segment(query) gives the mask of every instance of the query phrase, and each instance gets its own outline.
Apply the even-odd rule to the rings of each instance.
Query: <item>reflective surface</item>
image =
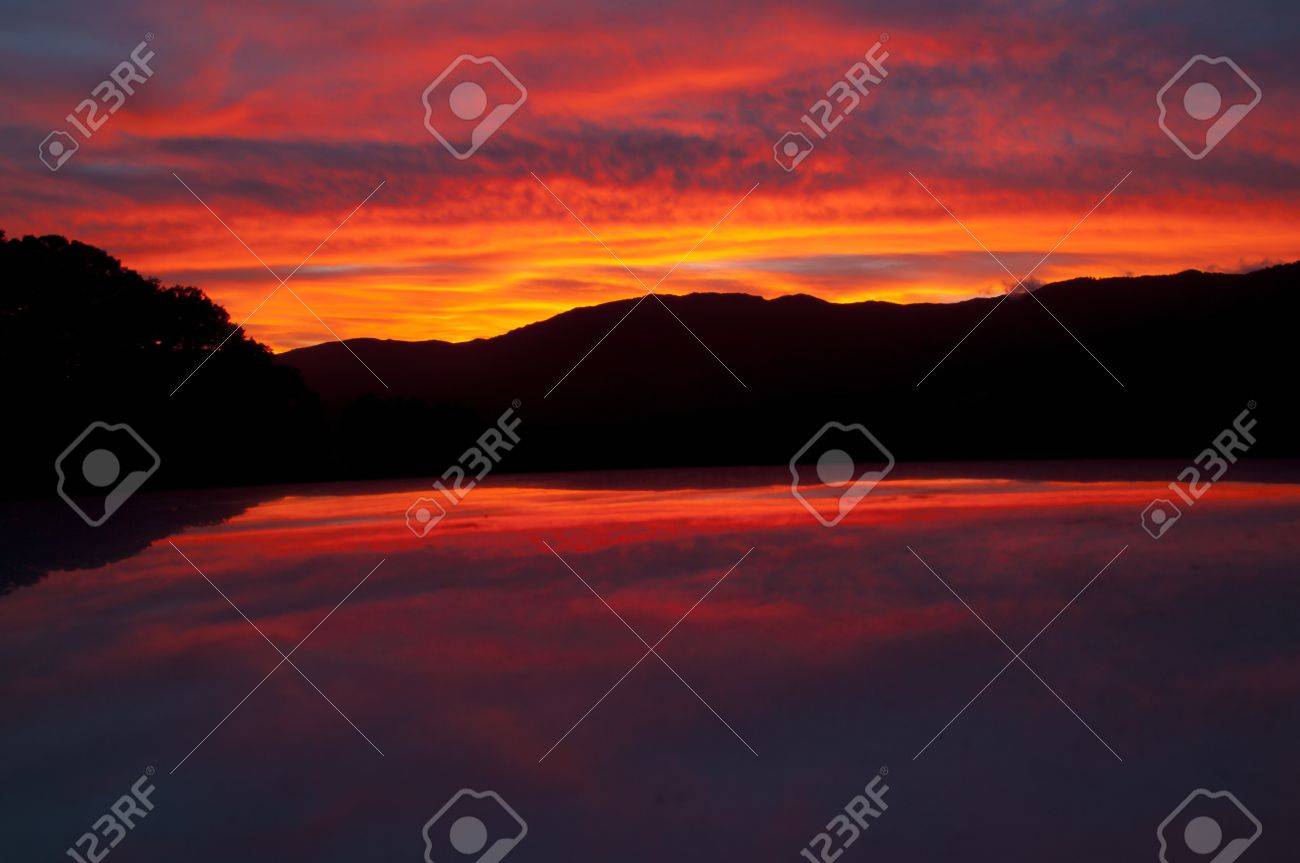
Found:
[[[270,490],[217,503],[220,522],[180,529],[111,563],[92,557],[0,596],[0,693],[7,860],[58,859],[152,765],[155,809],[111,852],[115,860],[421,860],[423,826],[460,788],[497,792],[528,825],[511,861],[801,860],[800,851],[885,766],[888,808],[839,860],[1156,860],[1155,828],[1195,787],[1233,791],[1264,825],[1263,837],[1241,859],[1281,859],[1296,803],[1300,588],[1296,581],[1300,485],[1221,481],[1157,542],[1138,526],[1143,506],[1168,492],[1164,482],[971,478],[958,466],[883,483],[835,529],[822,528],[792,497],[780,471],[492,479],[420,540],[402,519],[424,484],[339,485]],[[1023,655],[1046,684],[1015,662],[941,735],[915,757],[1013,656],[940,580],[939,576],[1017,651],[1114,560]],[[138,520],[179,497],[138,495],[102,531],[147,531]],[[592,589],[652,645],[708,593],[651,656]],[[287,665],[275,651],[216,588],[286,653],[311,632]],[[88,529],[67,532],[64,566]]]

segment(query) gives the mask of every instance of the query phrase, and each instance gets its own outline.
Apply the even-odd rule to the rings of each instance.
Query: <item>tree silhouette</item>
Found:
[[[698,294],[650,304],[623,322],[633,300],[576,309],[489,339],[458,343],[355,339],[352,346],[389,386],[380,385],[342,344],[329,342],[276,356],[233,325],[226,311],[194,287],[162,285],[129,269],[101,250],[57,236],[6,239],[0,231],[0,358],[7,373],[9,464],[5,495],[54,497],[56,456],[91,422],[128,423],[159,453],[163,464],[150,486],[186,487],[399,476],[435,478],[464,457],[479,435],[518,398],[524,438],[503,471],[783,463],[827,420],[864,423],[903,460],[1194,456],[1248,404],[1257,404],[1262,436],[1251,457],[1296,455],[1300,414],[1294,407],[1294,320],[1300,308],[1300,262],[1243,274],[1186,272],[1168,276],[1074,280],[1042,286],[1035,293],[1062,325],[1025,295],[942,304],[829,303],[802,295],[769,300],[740,294]],[[745,387],[690,343],[680,319],[736,371]],[[920,386],[920,378],[959,343],[961,348]],[[599,357],[568,374],[599,339]],[[546,397],[563,375],[563,389]]]
[[[269,349],[236,330],[226,311],[193,286],[162,286],[157,279],[145,278],[97,248],[59,236],[7,238],[0,231],[0,272],[5,276],[0,295],[0,355],[9,380],[9,404],[17,409],[9,416],[11,482],[4,484],[7,494],[48,496],[55,493],[54,459],[91,421],[126,422],[160,454],[163,463],[152,485],[205,485],[302,478],[311,474],[322,420],[319,404],[296,370],[274,363]],[[174,389],[219,345],[220,349],[172,396]]]

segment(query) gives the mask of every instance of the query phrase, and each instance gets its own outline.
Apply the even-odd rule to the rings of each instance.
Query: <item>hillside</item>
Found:
[[[803,295],[770,299],[738,294],[698,294],[643,301],[561,384],[554,386],[634,304],[633,299],[580,308],[493,338],[460,343],[355,339],[348,343],[392,389],[385,389],[337,342],[278,354],[276,361],[297,368],[326,405],[338,409],[358,399],[422,410],[483,426],[515,400],[522,401],[523,443],[508,465],[516,469],[780,462],[827,420],[866,423],[900,459],[990,459],[1020,457],[1193,456],[1252,399],[1259,403],[1262,453],[1296,455],[1296,414],[1290,395],[1296,370],[1294,326],[1300,263],[1241,274],[1187,272],[1166,276],[1074,280],[1044,285],[1032,296],[980,299],[951,304],[831,303]],[[387,434],[408,440],[413,430],[390,425],[365,436],[381,447]],[[672,315],[679,317],[732,371],[726,369]],[[967,340],[930,371],[987,314]],[[462,449],[478,434],[467,430]]]

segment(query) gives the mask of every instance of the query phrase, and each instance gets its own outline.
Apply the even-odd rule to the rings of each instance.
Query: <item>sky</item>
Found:
[[[1300,12],[1291,2],[803,2],[665,2],[283,3],[276,0],[170,3],[117,0],[98,4],[1,2],[0,228],[10,236],[57,233],[101,247],[145,275],[202,288],[254,337],[280,350],[341,337],[460,340],[491,336],[577,306],[642,295],[664,277],[659,292],[742,291],[767,297],[803,292],[834,301],[944,302],[1003,293],[1032,270],[1032,281],[1201,269],[1236,271],[1300,258],[1300,150],[1297,146]],[[1202,159],[1189,159],[1158,125],[1157,92],[1196,54],[1231,57],[1263,93],[1259,103]],[[425,128],[424,90],[461,54],[496,57],[527,90],[527,99],[469,158],[457,159]],[[822,140],[799,120],[880,39],[888,73]],[[87,140],[64,119],[147,37],[152,71]],[[785,132],[801,128],[815,147],[792,172],[777,164],[772,147]],[[37,153],[50,130],[70,131],[80,148],[54,172]],[[1251,91],[1222,65],[1213,69],[1226,106],[1250,101]],[[1174,120],[1188,103],[1172,99]]]

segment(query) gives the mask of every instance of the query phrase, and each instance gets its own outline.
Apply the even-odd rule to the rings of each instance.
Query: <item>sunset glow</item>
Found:
[[[582,305],[641,295],[688,254],[659,290],[813,294],[831,300],[949,301],[1004,292],[1014,281],[979,245],[988,245],[1018,277],[1026,273],[1124,177],[1116,191],[1033,273],[1034,280],[1249,267],[1298,258],[1297,119],[1291,40],[1265,9],[1242,10],[1227,34],[1218,20],[1191,15],[1157,45],[1131,21],[1139,12],[1091,4],[1002,22],[925,1],[881,18],[860,7],[805,9],[758,2],[729,13],[682,4],[615,7],[583,2],[424,10],[398,3],[347,22],[293,18],[275,2],[142,10],[121,3],[111,20],[70,22],[35,9],[12,12],[4,64],[28,83],[8,100],[6,122],[30,133],[8,135],[0,161],[0,226],[10,235],[56,233],[100,246],[144,274],[200,287],[242,321],[278,285],[272,276],[176,178],[180,178],[278,275],[285,277],[384,179],[384,186],[295,274],[290,285],[341,337],[462,340],[495,334]],[[1201,162],[1189,160],[1159,131],[1154,93],[1210,35],[1259,82],[1266,96],[1226,143]],[[465,52],[496,56],[528,87],[528,102],[470,160],[456,161],[423,127],[420,93],[454,57]],[[55,175],[34,159],[36,144],[149,31],[157,74]],[[775,164],[771,145],[885,32],[890,74],[792,174]],[[292,295],[281,290],[247,323],[249,334],[279,349],[326,341],[330,333]],[[642,287],[536,179],[543,182],[641,278]],[[980,240],[972,239],[908,173],[913,172]],[[752,187],[753,191],[716,230],[709,231]],[[94,45],[69,35],[79,26]]]

